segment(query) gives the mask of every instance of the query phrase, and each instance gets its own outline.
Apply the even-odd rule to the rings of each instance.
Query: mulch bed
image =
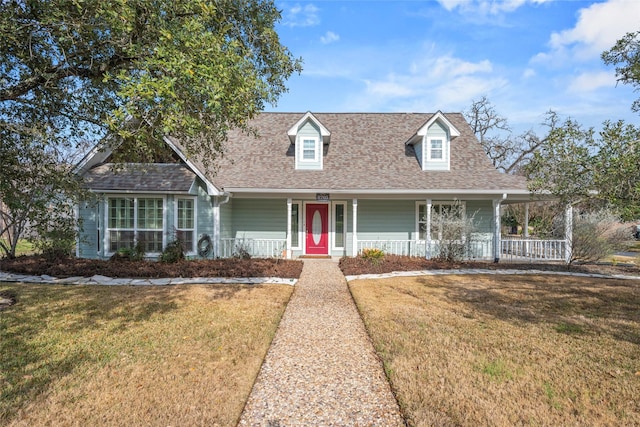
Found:
[[[62,259],[51,261],[39,256],[21,256],[12,260],[8,259],[0,259],[0,271],[30,275],[47,275],[59,278],[74,277],[78,276],[87,277],[98,275],[116,278],[166,278],[189,277],[266,277],[299,278],[304,264],[300,261],[276,259],[232,259],[179,261],[175,263],[166,263],[151,261],[103,260],[97,260],[74,258]]]
[[[616,274],[635,275],[640,276],[640,267],[631,265],[623,264],[612,265],[608,264],[584,264],[567,266],[563,263],[510,263],[502,262],[498,263],[490,262],[448,262],[440,260],[428,260],[423,258],[390,255],[386,255],[378,263],[362,257],[344,258],[340,259],[340,268],[345,275],[377,274],[388,273],[395,271],[409,271],[455,269],[488,269],[492,270],[499,269],[537,270],[552,271],[565,271],[585,273]]]
[[[85,277],[96,275],[118,278],[163,278],[186,277],[267,277],[300,278],[303,262],[295,260],[269,259],[230,259],[182,261],[174,263],[165,263],[152,261],[96,260],[75,258],[61,259],[52,261],[36,255],[19,257],[15,259],[0,259],[0,271],[31,275],[47,275],[60,278],[80,276]],[[377,263],[361,257],[345,257],[340,260],[339,266],[345,275],[375,274],[403,271],[451,269],[511,269],[557,271],[567,271],[587,273],[640,275],[640,267],[624,264],[585,264],[568,266],[562,263],[504,263],[482,262],[449,262],[391,255],[387,255]]]

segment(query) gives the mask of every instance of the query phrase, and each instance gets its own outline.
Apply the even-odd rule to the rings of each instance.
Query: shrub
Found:
[[[160,261],[167,263],[174,263],[185,259],[185,250],[184,245],[181,240],[178,239],[170,241],[165,248],[160,256]]]
[[[44,257],[49,260],[63,259],[69,257],[73,254],[75,247],[77,234],[75,221],[71,218],[67,217],[59,217],[53,216],[49,222],[41,224],[35,228],[35,234],[30,239],[35,249],[41,252]]]
[[[118,249],[110,258],[111,261],[125,260],[134,261],[139,261],[143,260],[146,254],[144,244],[145,243],[141,241],[137,241],[135,245],[131,248],[127,247]]]
[[[570,263],[581,263],[598,261],[623,247],[628,238],[628,229],[621,221],[619,217],[613,213],[611,209],[605,208],[599,210],[574,216],[573,227],[572,249]]]
[[[450,262],[461,261],[465,259],[469,251],[470,241],[472,234],[475,230],[474,221],[474,215],[467,217],[461,204],[456,203],[448,207],[443,206],[439,212],[433,212],[432,217],[432,238],[439,240],[439,249],[435,258]]]
[[[368,260],[371,264],[376,265],[380,263],[384,258],[385,254],[382,249],[374,248],[364,248],[361,253],[362,258]]]

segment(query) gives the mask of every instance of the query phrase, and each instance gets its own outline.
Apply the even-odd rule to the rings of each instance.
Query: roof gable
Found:
[[[287,133],[292,144],[295,144],[297,135],[301,128],[305,125],[307,121],[313,122],[318,129],[323,140],[323,144],[328,144],[330,139],[331,133],[311,112],[306,112],[304,116],[297,121],[287,132]]]

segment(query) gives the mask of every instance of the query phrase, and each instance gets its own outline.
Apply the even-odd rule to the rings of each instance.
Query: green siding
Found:
[[[422,168],[424,160],[423,155],[423,143],[422,141],[415,144],[414,143],[414,148],[418,162]]]
[[[488,200],[482,201],[474,201],[466,201],[466,214],[468,218],[473,217],[475,231],[479,233],[492,233],[494,228],[493,213],[493,206],[492,201]]]
[[[233,199],[228,199],[230,200],[226,203],[219,205],[220,219],[220,238],[232,238],[233,236],[232,220],[233,204]],[[220,198],[220,203],[227,199],[225,198]]]
[[[439,137],[443,139],[443,161],[431,161],[427,158],[428,148],[424,146],[424,161],[423,170],[449,170],[449,164],[448,160],[450,156],[450,140],[448,130],[438,121],[436,121],[428,128],[427,135],[424,140],[425,145],[428,144],[427,138],[432,137]]]
[[[239,238],[262,239],[286,239],[287,221],[287,204],[286,199],[234,199],[233,204],[232,227],[232,237]]]
[[[209,235],[212,240],[214,237],[214,227],[213,208],[214,198],[208,195],[203,183],[198,178],[198,187],[196,203],[196,241],[205,234]]]
[[[375,200],[358,200],[358,217],[357,224],[358,230],[357,234],[358,240],[411,240],[415,234],[415,224],[416,218],[415,201],[409,200],[395,200],[391,201]]]
[[[79,206],[79,217],[82,221],[78,248],[79,257],[84,258],[98,258],[99,243],[98,240],[98,214],[99,216],[98,201],[94,202],[81,202]]]

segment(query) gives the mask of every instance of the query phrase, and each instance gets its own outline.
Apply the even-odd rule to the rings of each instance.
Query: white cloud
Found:
[[[586,92],[590,92],[603,87],[614,87],[616,83],[616,79],[614,74],[610,72],[594,72],[590,73],[585,73],[581,74],[572,81],[568,88],[569,93],[578,93],[582,94]]]
[[[320,23],[320,18],[318,14],[319,10],[316,6],[310,3],[304,6],[304,7],[299,4],[296,4],[286,11],[283,15],[283,25],[291,27],[304,27],[315,26]]]
[[[528,3],[539,4],[553,0],[438,0],[439,2],[446,10],[451,11],[458,9],[461,13],[468,14],[495,15],[512,12]]]
[[[323,36],[321,36],[320,41],[324,44],[328,44],[339,41],[341,37],[337,34],[331,31],[327,31],[327,33]]]
[[[599,57],[603,51],[610,48],[625,34],[637,30],[640,14],[640,1],[634,0],[610,0],[603,3],[596,3],[580,10],[576,24],[573,28],[553,33],[550,38],[549,44],[551,48],[551,53],[547,58],[555,59],[559,57],[567,57],[579,60],[591,60]]]
[[[536,74],[537,74],[535,70],[531,68],[526,68],[528,69],[525,69],[522,75],[522,78],[525,79],[531,78],[536,76]]]

